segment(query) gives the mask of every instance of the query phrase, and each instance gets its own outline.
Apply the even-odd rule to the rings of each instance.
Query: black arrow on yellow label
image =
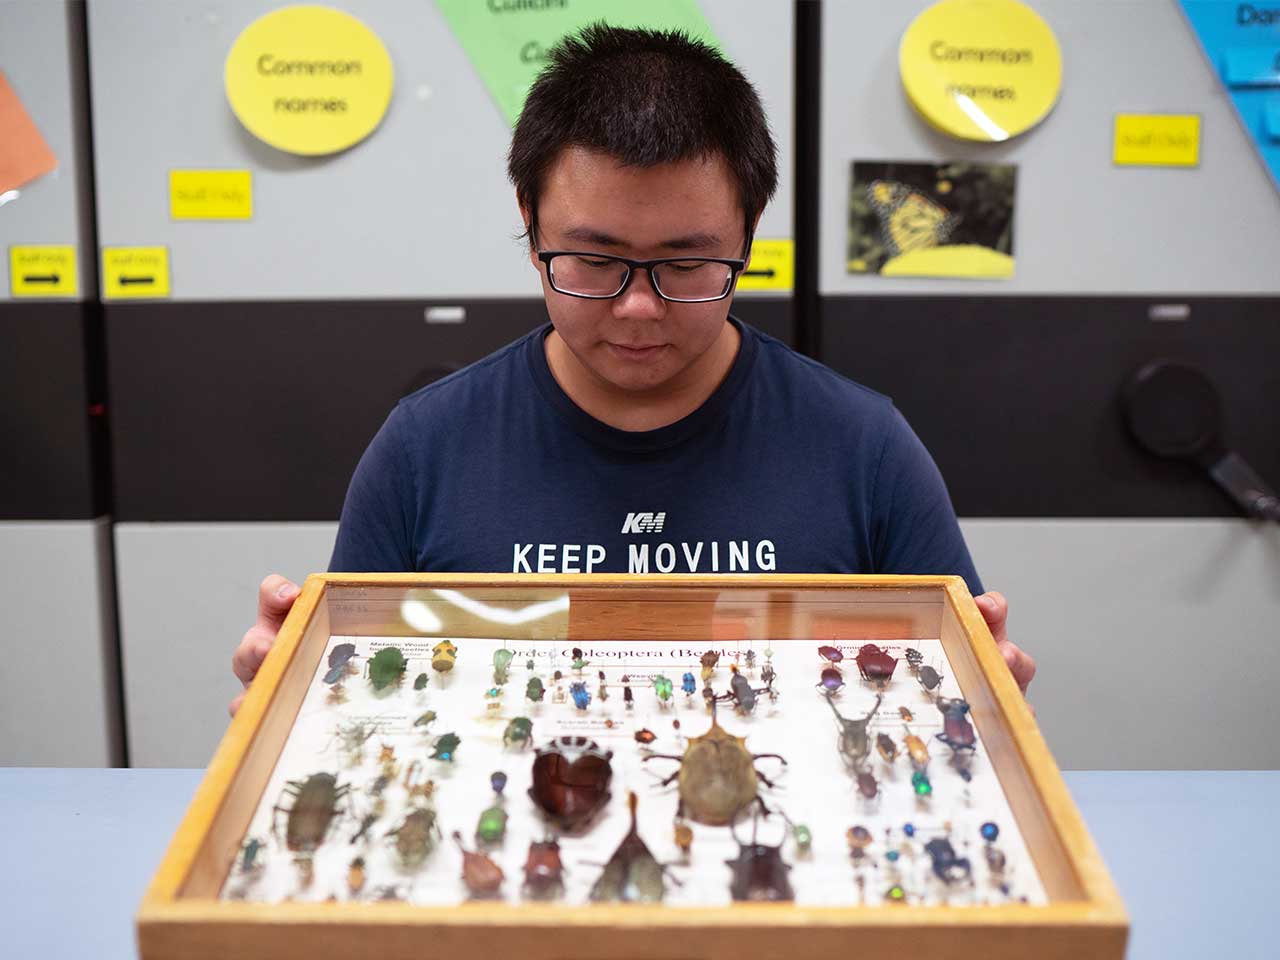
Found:
[[[772,278],[776,276],[776,271],[772,268],[764,270],[749,270],[744,272],[744,275],[750,277],[759,277]]]
[[[155,283],[155,276],[139,277],[121,276],[118,281],[121,286],[132,285],[146,285]]]
[[[60,282],[61,278],[59,274],[56,273],[48,275],[27,275],[23,277],[23,282],[31,284],[44,283],[56,285]]]

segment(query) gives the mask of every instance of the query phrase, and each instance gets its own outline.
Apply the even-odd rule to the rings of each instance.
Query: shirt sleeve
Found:
[[[958,523],[945,483],[931,456],[897,409],[893,407],[872,492],[872,545],[877,573],[958,575],[964,578],[972,594],[979,595],[983,589]]]
[[[388,417],[360,459],[349,486],[342,511],[335,545],[329,566],[330,572],[413,572],[416,568],[412,536],[417,505],[413,478],[401,432],[401,411],[398,406]]]

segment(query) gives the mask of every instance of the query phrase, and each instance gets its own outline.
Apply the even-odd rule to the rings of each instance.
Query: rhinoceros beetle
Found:
[[[679,789],[678,817],[686,814],[697,822],[714,826],[727,824],[745,806],[758,798],[757,785],[759,781],[772,788],[775,784],[753,766],[757,759],[774,758],[786,765],[787,760],[778,754],[753,754],[746,749],[744,737],[735,737],[718,725],[713,698],[711,727],[705,734],[689,739],[683,755],[648,754],[642,759],[666,759],[680,761],[679,769],[660,783],[665,786],[678,779]]]
[[[870,752],[871,742],[868,732],[868,725],[879,709],[884,696],[878,695],[872,709],[861,720],[850,720],[841,715],[836,707],[832,697],[828,692],[826,699],[840,726],[839,751],[848,764],[855,769],[860,768]]]
[[[738,838],[733,820],[729,822],[731,835],[740,848],[736,859],[725,861],[732,871],[730,891],[734,901],[777,902],[794,900],[794,893],[789,881],[791,866],[782,859],[781,844],[772,846],[758,842],[759,810],[753,819],[751,843],[745,844]]]

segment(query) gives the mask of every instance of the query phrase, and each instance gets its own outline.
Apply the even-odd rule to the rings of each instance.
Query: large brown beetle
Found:
[[[794,894],[789,881],[791,866],[782,859],[781,845],[775,846],[759,843],[757,838],[758,814],[753,821],[752,838],[750,844],[745,844],[738,838],[732,819],[730,823],[731,834],[739,847],[738,856],[733,860],[725,861],[732,871],[730,890],[734,901],[756,901],[777,902],[794,900]]]
[[[406,869],[413,869],[421,865],[434,847],[441,834],[435,811],[429,807],[418,807],[409,812],[400,826],[386,834],[387,837],[395,837],[395,848],[400,863]]]
[[[292,806],[286,807],[278,803],[273,807],[272,834],[278,837],[278,814],[287,813],[286,830],[286,845],[289,850],[298,853],[313,853],[326,837],[333,817],[339,812],[336,804],[349,793],[350,785],[338,786],[336,776],[328,773],[311,774],[305,781],[287,781],[282,791],[282,801],[286,796],[292,799]]]
[[[707,825],[718,826],[730,823],[739,810],[758,798],[757,785],[759,781],[771,788],[775,785],[754,767],[755,760],[774,757],[786,765],[787,761],[777,753],[753,754],[746,749],[744,737],[737,737],[725,731],[717,722],[713,699],[711,728],[704,734],[690,739],[682,756],[655,754],[646,755],[643,759],[667,759],[680,761],[679,769],[660,783],[663,787],[678,779],[679,787],[678,817],[687,814],[691,819]]]

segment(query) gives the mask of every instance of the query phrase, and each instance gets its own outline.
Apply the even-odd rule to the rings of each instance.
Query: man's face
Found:
[[[578,147],[565,148],[548,173],[539,202],[537,244],[540,250],[584,251],[640,259],[678,256],[742,258],[746,241],[743,214],[731,174],[719,156],[647,168],[623,167],[612,156]],[[531,260],[541,274],[548,311],[556,332],[574,361],[574,373],[589,380],[591,390],[613,393],[656,395],[692,388],[714,367],[713,356],[724,347],[730,299],[707,303],[671,303],[656,295],[647,271],[635,271],[624,293],[611,300],[589,300],[561,294],[551,288],[543,265],[531,254]]]

